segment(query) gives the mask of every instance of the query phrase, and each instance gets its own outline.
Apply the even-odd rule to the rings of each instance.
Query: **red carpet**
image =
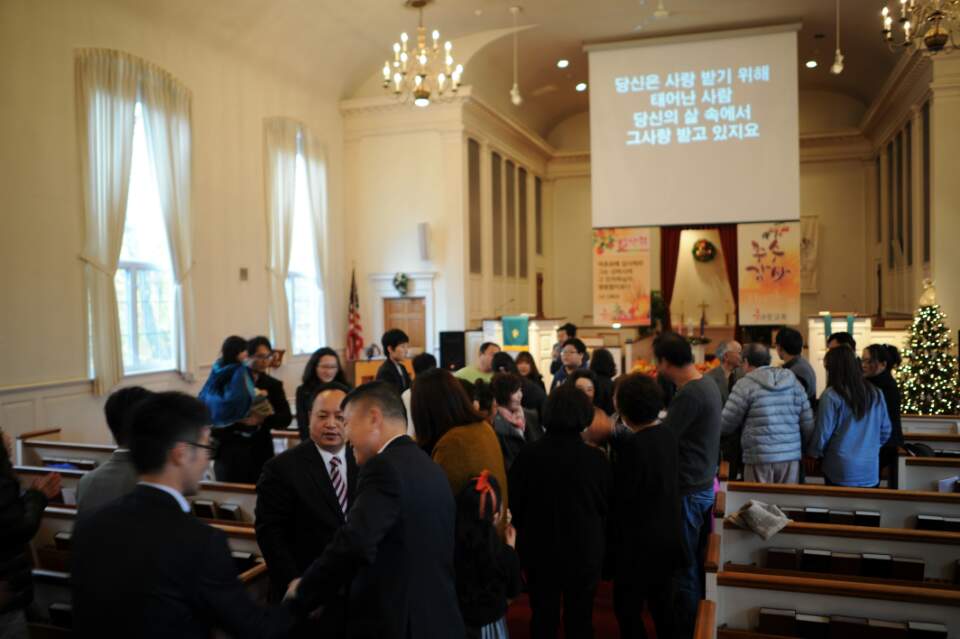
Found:
[[[600,582],[595,600],[593,620],[596,639],[616,639],[619,635],[619,630],[613,610],[613,601],[612,584],[608,582]],[[531,612],[527,595],[523,594],[509,606],[507,614],[507,624],[511,639],[529,639],[529,624]],[[654,630],[649,615],[645,614],[648,636],[655,637]],[[561,626],[560,637],[564,636]]]

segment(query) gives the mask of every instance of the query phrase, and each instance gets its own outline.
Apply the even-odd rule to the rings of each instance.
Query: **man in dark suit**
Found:
[[[355,494],[358,469],[351,448],[346,445],[341,404],[350,389],[334,382],[320,390],[311,403],[312,409],[309,418],[309,439],[277,456],[266,464],[257,487],[256,522],[257,540],[269,568],[272,600],[280,601],[291,581],[298,577],[319,557],[337,529],[344,524]],[[325,606],[323,616],[312,633],[316,637],[320,626],[331,638],[342,634],[344,606],[340,603]]]
[[[349,638],[408,639],[426,637],[460,639],[466,635],[457,600],[453,563],[455,506],[445,474],[406,434],[405,412],[400,398],[387,383],[373,382],[355,389],[344,401],[344,418],[349,439],[361,469],[356,495],[346,524],[338,530],[320,558],[288,590],[289,605],[304,615],[329,602],[341,588],[348,587],[347,622]]]
[[[381,342],[387,359],[379,368],[375,380],[387,382],[393,386],[399,395],[412,386],[409,373],[403,365],[403,361],[406,357],[409,344],[409,338],[405,332],[399,329],[391,329],[384,333]]]
[[[74,631],[77,636],[169,637],[208,639],[213,629],[220,628],[232,636],[242,638],[285,636],[292,624],[288,613],[281,608],[265,609],[256,605],[237,578],[237,570],[223,533],[194,517],[184,496],[195,494],[209,462],[210,434],[208,413],[202,401],[180,392],[162,392],[142,400],[133,411],[130,423],[130,451],[141,481],[131,493],[78,520],[73,537],[72,577],[73,581]]]

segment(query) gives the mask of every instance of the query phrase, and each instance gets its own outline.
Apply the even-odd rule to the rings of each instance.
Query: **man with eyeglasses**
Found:
[[[130,418],[129,441],[132,459],[141,480],[133,492],[77,520],[72,541],[72,564],[74,631],[80,637],[102,636],[207,638],[217,628],[236,638],[285,637],[293,621],[282,608],[259,608],[237,578],[237,569],[223,532],[206,524],[191,514],[187,497],[196,494],[212,455],[208,411],[200,400],[180,392],[165,392],[153,394],[136,405]]]

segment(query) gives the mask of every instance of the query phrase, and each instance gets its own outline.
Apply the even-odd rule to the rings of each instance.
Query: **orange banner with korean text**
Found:
[[[738,243],[739,295],[739,321],[741,325],[798,325],[800,321],[800,262],[801,228],[799,221],[739,224],[737,228]]]
[[[593,312],[594,324],[601,325],[645,326],[650,324],[650,234],[647,228],[606,228],[593,230]]]

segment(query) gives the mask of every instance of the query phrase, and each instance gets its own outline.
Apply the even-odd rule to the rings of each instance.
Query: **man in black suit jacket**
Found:
[[[130,440],[131,454],[141,480],[133,492],[79,519],[73,535],[72,577],[75,635],[85,638],[105,636],[208,639],[212,630],[219,627],[235,638],[284,637],[291,625],[290,615],[282,608],[265,609],[256,605],[237,578],[237,570],[223,533],[205,524],[192,515],[184,495],[194,495],[209,463],[210,435],[208,410],[198,399],[182,393],[168,392],[153,394],[138,404],[131,417]]]
[[[403,365],[403,361],[406,357],[410,338],[401,329],[389,329],[383,336],[381,342],[387,359],[379,368],[375,380],[387,382],[394,387],[399,395],[412,386],[409,373]]]
[[[257,540],[269,568],[272,600],[281,601],[291,581],[298,577],[319,557],[337,529],[344,524],[355,494],[358,469],[351,448],[346,445],[341,404],[349,391],[345,386],[334,383],[322,389],[313,399],[309,423],[310,439],[268,461],[257,485],[256,526]],[[319,625],[328,636],[338,636],[343,628],[343,605],[327,605]]]
[[[385,382],[374,382],[355,389],[344,401],[344,416],[350,442],[361,468],[356,495],[346,524],[338,530],[320,558],[289,588],[288,599],[292,607],[303,615],[327,603],[342,587],[348,587],[347,621],[348,635],[353,638],[408,639],[425,637],[462,639],[466,632],[459,609],[453,568],[455,504],[445,474],[406,434],[405,410],[399,397]]]

